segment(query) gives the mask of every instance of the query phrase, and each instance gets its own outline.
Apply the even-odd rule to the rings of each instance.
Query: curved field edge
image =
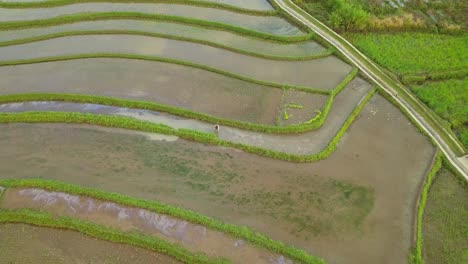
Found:
[[[20,180],[6,179],[0,180],[0,185],[7,188],[18,187],[24,187],[39,188],[51,191],[65,192],[71,194],[90,197],[96,199],[118,203],[127,206],[136,207],[163,214],[169,215],[178,218],[216,230],[250,242],[258,247],[265,248],[302,263],[319,264],[324,264],[324,261],[308,254],[304,251],[293,247],[287,246],[283,243],[269,238],[244,226],[238,226],[221,222],[221,221],[196,213],[196,212],[172,206],[153,200],[147,200],[139,199],[117,193],[107,192],[99,190],[56,181],[37,178],[31,179],[18,179]],[[0,220],[2,214],[0,212]]]
[[[334,53],[329,49],[321,53],[299,56],[285,56],[275,55],[250,51],[210,41],[187,37],[177,36],[168,34],[145,32],[146,31],[123,30],[88,30],[84,31],[68,31],[43,35],[8,41],[0,41],[0,47],[10,46],[15,45],[41,41],[70,36],[91,35],[138,35],[177,40],[195,43],[224,49],[230,51],[251,56],[274,60],[297,61],[309,60],[326,57],[331,55]]]
[[[259,80],[249,77],[233,73],[212,67],[204,65],[181,60],[164,57],[141,55],[118,53],[89,53],[85,54],[81,54],[46,57],[30,59],[26,59],[7,61],[0,61],[0,66],[9,66],[50,62],[73,60],[80,59],[103,58],[111,58],[130,59],[152,61],[176,64],[200,69],[224,75],[233,78],[249,82],[256,84],[278,88],[295,90],[313,93],[326,94],[331,94],[331,90],[325,90],[304,86],[282,84]],[[350,74],[358,70],[353,68]]]
[[[129,117],[101,115],[71,112],[33,112],[11,113],[0,113],[0,123],[71,123],[86,124],[120,128],[170,135],[174,135],[187,140],[220,146],[236,148],[251,153],[271,158],[295,162],[311,162],[325,159],[334,152],[340,140],[356,117],[370,98],[374,95],[376,89],[372,89],[362,100],[359,104],[353,111],[332,139],[323,150],[317,153],[306,155],[299,155],[281,152],[220,139],[214,134],[200,132],[187,129],[175,129],[162,124],[157,124],[150,122],[137,120]]]
[[[32,20],[16,21],[0,22],[0,30],[6,30],[30,28],[49,26],[55,25],[68,24],[85,21],[91,21],[115,19],[155,20],[202,26],[207,28],[211,28],[225,30],[252,37],[286,43],[297,42],[308,40],[314,36],[313,32],[309,31],[302,35],[290,36],[276,35],[257,31],[233,25],[217,22],[171,15],[155,14],[148,14],[136,12],[96,12],[94,13],[79,13],[70,15],[58,16],[53,18]]]
[[[243,14],[248,14],[260,16],[274,16],[279,13],[276,9],[270,10],[259,10],[240,7],[233,5],[223,3],[215,2],[202,1],[192,0],[47,0],[49,1],[15,2],[0,2],[0,8],[18,8],[46,8],[62,6],[75,4],[90,3],[98,3],[102,2],[113,3],[155,3],[178,4],[222,9]]]
[[[192,253],[178,245],[172,244],[163,240],[137,233],[126,233],[104,226],[68,217],[55,217],[50,214],[38,211],[26,209],[12,210],[0,209],[0,224],[9,223],[20,223],[43,227],[71,230],[78,232],[91,237],[112,242],[127,244],[168,255],[184,263],[208,263],[213,264],[230,263],[227,259],[211,258],[201,253]]]
[[[417,208],[416,231],[416,240],[414,248],[410,254],[409,259],[409,264],[423,264],[422,253],[422,245],[423,241],[422,234],[422,220],[427,200],[428,193],[434,177],[441,168],[442,166],[442,154],[438,152],[432,167],[428,173],[424,181],[423,187],[421,191]]]
[[[266,133],[275,133],[279,134],[288,133],[299,133],[314,130],[322,127],[326,119],[333,104],[334,98],[357,74],[357,70],[355,68],[330,94],[325,104],[317,116],[310,120],[301,124],[284,126],[265,125],[261,124],[246,122],[230,119],[226,119],[210,115],[168,105],[145,101],[124,99],[111,97],[90,95],[51,93],[32,93],[22,94],[0,95],[0,103],[26,102],[29,101],[57,101],[81,103],[89,103],[137,109],[141,109],[164,112],[187,118],[191,118],[215,124],[219,124],[238,128]]]

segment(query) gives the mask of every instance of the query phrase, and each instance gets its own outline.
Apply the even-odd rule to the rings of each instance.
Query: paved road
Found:
[[[373,62],[360,52],[346,40],[337,34],[332,34],[320,28],[323,27],[327,28],[324,24],[307,14],[299,13],[285,3],[296,5],[289,0],[275,0],[279,7],[293,17],[300,21],[326,40],[344,55],[370,79],[391,96],[407,111],[418,124],[434,141],[439,148],[444,154],[452,165],[468,180],[468,165],[464,164],[450,148],[442,138],[422,116],[410,105],[407,102],[397,95],[398,94],[394,87],[378,76],[384,74]],[[412,94],[404,90],[407,95],[417,103],[420,103]],[[463,147],[455,140],[457,147],[463,150]],[[340,41],[344,42],[352,48],[350,48],[345,47]],[[370,68],[365,64],[371,64]]]

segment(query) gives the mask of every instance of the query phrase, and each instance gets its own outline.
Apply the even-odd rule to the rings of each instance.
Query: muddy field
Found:
[[[153,37],[130,35],[87,35],[66,37],[11,46],[0,47],[0,61],[7,61],[81,54],[98,53],[129,54],[169,58],[204,65],[237,74],[264,81],[283,84],[299,85],[322,89],[332,89],[341,82],[350,71],[352,67],[333,56],[311,60],[299,61],[285,61],[271,60],[249,56],[195,43]]]
[[[69,15],[85,13],[112,12],[135,12],[147,14],[158,14],[191,18],[229,24],[246,28],[257,31],[279,35],[299,35],[306,34],[286,20],[278,16],[259,16],[243,14],[238,13],[215,8],[208,8],[186,5],[171,4],[129,3],[86,3],[82,4],[75,4],[56,7],[46,8],[16,9],[8,9],[0,8],[0,22],[11,21],[21,21],[45,19]]]
[[[28,93],[41,92],[101,95],[120,98],[149,101],[183,108],[220,117],[256,123],[268,124],[273,125],[276,120],[282,92],[281,89],[258,85],[195,68],[166,63],[121,59],[85,59],[63,62],[55,62],[5,67],[0,67],[0,94]]]
[[[157,199],[166,203],[183,207],[236,224],[247,225],[274,238],[305,249],[318,256],[323,257],[330,263],[406,263],[407,257],[412,240],[414,203],[419,185],[430,163],[434,150],[425,137],[421,136],[400,112],[379,96],[375,96],[365,108],[343,139],[338,148],[327,160],[308,164],[297,164],[268,159],[234,150],[208,146],[180,140],[174,141],[153,141],[141,136],[95,130],[91,127],[72,125],[35,125],[19,124],[1,125],[0,142],[4,151],[0,152],[0,176],[9,178],[44,177],[149,199]]]
[[[0,254],[2,263],[20,263],[24,264],[51,263],[75,264],[82,263],[162,263],[175,264],[179,262],[165,255],[122,244],[113,243],[92,238],[73,231],[60,230],[56,229],[36,227],[22,224],[0,224]]]

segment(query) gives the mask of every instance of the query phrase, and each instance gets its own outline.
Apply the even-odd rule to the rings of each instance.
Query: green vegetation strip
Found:
[[[184,41],[191,42],[224,49],[235,52],[251,56],[274,60],[297,61],[309,60],[326,57],[332,54],[332,50],[327,50],[321,53],[299,56],[281,56],[262,53],[241,49],[210,41],[186,37],[167,34],[146,32],[142,31],[120,30],[89,30],[85,31],[71,31],[55,33],[7,41],[0,41],[0,47],[10,46],[15,45],[47,40],[52,39],[70,36],[89,35],[140,35]]]
[[[331,36],[343,46],[347,51],[360,60],[373,74],[377,76],[397,91],[399,96],[421,115],[426,122],[443,138],[446,143],[456,155],[461,156],[468,152],[457,139],[449,127],[446,126],[445,123],[440,122],[440,118],[432,112],[422,103],[412,96],[411,92],[409,91],[395,79],[384,73],[385,72],[382,68],[366,59],[366,57],[360,54],[349,44],[344,41],[344,39],[335,32],[331,30],[309,14],[295,5],[289,0],[285,0],[284,3],[319,28]],[[400,104],[396,103],[399,109],[403,109]],[[407,111],[403,111],[408,117],[409,115]],[[418,124],[415,121],[415,125],[420,128]],[[336,56],[342,53],[336,52]],[[270,0],[274,2],[278,0]]]
[[[317,129],[322,126],[326,119],[333,103],[335,95],[341,91],[357,74],[357,69],[353,69],[348,75],[331,93],[319,115],[312,119],[302,124],[292,125],[282,127],[274,125],[266,125],[221,118],[176,107],[152,102],[124,99],[92,95],[67,94],[47,93],[36,93],[20,94],[4,95],[0,96],[0,103],[6,103],[32,101],[58,101],[82,103],[90,103],[113,106],[138,109],[142,109],[165,112],[176,115],[199,120],[243,129],[268,133],[298,133]]]
[[[257,10],[239,7],[238,6],[215,2],[192,0],[48,0],[50,1],[22,2],[21,1],[15,2],[0,2],[0,8],[46,8],[69,5],[75,4],[88,3],[100,3],[104,2],[109,3],[159,3],[178,4],[196,6],[211,8],[216,8],[223,9],[239,13],[263,16],[274,16],[278,14],[278,11],[274,10]]]
[[[55,217],[50,214],[33,210],[25,209],[14,210],[0,209],[0,223],[21,223],[44,227],[72,230],[93,237],[100,239],[118,243],[122,243],[162,253],[170,256],[184,263],[210,263],[214,264],[231,263],[227,260],[211,258],[203,254],[199,253],[194,254],[188,251],[181,246],[167,242],[163,240],[137,233],[126,233],[104,226],[68,217]]]
[[[309,40],[314,36],[313,32],[309,32],[301,35],[291,36],[276,35],[252,30],[246,28],[228,24],[217,22],[170,15],[156,14],[148,14],[136,12],[97,12],[95,13],[81,13],[61,16],[45,19],[34,20],[16,21],[0,22],[0,30],[7,30],[29,28],[40,27],[80,22],[85,21],[107,20],[112,19],[129,19],[152,20],[165,21],[202,26],[208,28],[212,28],[226,30],[247,36],[256,37],[262,39],[288,43]]]
[[[442,156],[439,152],[431,169],[426,177],[424,185],[421,194],[418,206],[417,214],[416,233],[416,243],[415,247],[411,253],[409,260],[411,264],[423,264],[422,253],[422,245],[423,241],[422,234],[422,220],[426,204],[428,192],[433,180],[433,179],[442,166]]]
[[[72,123],[87,124],[121,128],[136,130],[147,132],[164,134],[177,136],[181,138],[198,142],[239,149],[247,152],[272,158],[295,162],[311,162],[325,159],[334,152],[340,140],[362,108],[375,92],[374,88],[361,102],[354,110],[334,137],[322,151],[308,155],[299,155],[281,152],[219,139],[215,134],[199,132],[187,129],[175,129],[162,124],[157,124],[128,117],[90,114],[86,113],[62,112],[33,112],[11,113],[0,113],[0,123]]]
[[[0,180],[0,185],[8,188],[15,187],[22,187],[39,188],[51,191],[65,192],[76,195],[92,197],[93,198],[118,203],[126,206],[142,208],[155,212],[168,215],[197,224],[205,226],[211,229],[223,232],[247,241],[259,247],[271,250],[301,263],[320,264],[324,264],[324,261],[308,254],[302,250],[284,245],[282,242],[273,240],[244,226],[240,226],[224,223],[218,220],[199,214],[195,212],[164,204],[154,200],[144,200],[131,197],[116,193],[105,192],[100,190],[82,187],[77,185],[73,185],[56,181],[35,178],[33,179],[6,179]]]

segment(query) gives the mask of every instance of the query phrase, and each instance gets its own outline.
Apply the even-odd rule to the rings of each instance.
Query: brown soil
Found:
[[[68,264],[91,263],[139,263],[143,264],[150,263],[160,263],[175,264],[179,262],[170,257],[150,251],[127,245],[109,242],[89,237],[73,231],[52,229],[19,224],[2,224],[0,227],[0,247],[1,263],[17,263],[26,264],[47,263]]]

